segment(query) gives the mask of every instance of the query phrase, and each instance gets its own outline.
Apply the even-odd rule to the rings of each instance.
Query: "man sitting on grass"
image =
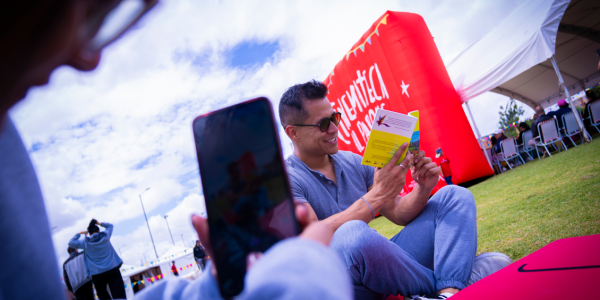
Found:
[[[307,206],[311,217],[327,224],[336,230],[331,245],[345,262],[354,284],[356,299],[382,299],[387,295],[397,295],[434,294],[420,299],[445,299],[471,284],[511,263],[506,255],[499,253],[486,253],[476,257],[477,243],[476,208],[473,196],[467,189],[455,186],[448,186],[441,189],[429,200],[429,195],[438,181],[441,169],[420,151],[415,158],[409,152],[399,165],[395,164],[408,145],[402,145],[387,165],[379,169],[361,165],[362,157],[350,152],[338,151],[337,136],[341,114],[334,111],[326,96],[327,88],[322,82],[311,81],[293,86],[283,94],[279,107],[280,119],[286,133],[294,143],[294,152],[286,161],[294,198]],[[376,213],[380,213],[395,224],[406,227],[389,241],[366,224],[374,218]],[[412,192],[404,197],[398,196],[404,185],[408,167],[416,184]]]

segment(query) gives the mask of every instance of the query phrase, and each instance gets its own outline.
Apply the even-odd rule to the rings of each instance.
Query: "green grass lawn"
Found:
[[[600,233],[600,136],[596,136],[591,144],[582,145],[540,160],[533,161],[480,183],[469,188],[475,198],[477,206],[478,244],[478,253],[493,251],[503,252],[516,261],[555,240],[563,238],[590,235]],[[382,216],[372,221],[369,225],[383,235],[390,238],[403,228],[392,223]]]

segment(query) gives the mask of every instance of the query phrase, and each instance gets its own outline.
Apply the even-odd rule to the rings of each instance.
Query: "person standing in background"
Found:
[[[203,270],[206,264],[206,254],[204,250],[201,245],[199,240],[196,240],[196,245],[193,250],[195,259],[200,270]]]
[[[173,260],[171,270],[173,274],[177,277],[179,277],[178,271],[177,270],[177,266],[176,268],[175,263]]]
[[[436,151],[436,163],[441,167],[442,171],[442,175],[448,185],[454,185],[451,179],[452,179],[452,174],[451,170],[450,165],[449,166],[450,161],[443,153],[440,147]]]
[[[81,249],[85,250],[84,254],[87,267],[95,287],[99,299],[126,299],[124,283],[119,269],[123,262],[114,249],[110,241],[114,225],[105,222],[102,223],[92,218],[87,230],[90,236],[80,240],[80,234],[85,234],[85,231],[76,234],[69,242],[69,247]],[[97,225],[104,227],[105,229],[102,233]],[[110,296],[106,288],[107,285],[110,289]]]
[[[92,280],[87,273],[83,252],[78,252],[78,250],[72,247],[68,247],[69,258],[63,263],[63,278],[68,290],[72,293],[75,299],[80,300],[94,300],[94,294]]]

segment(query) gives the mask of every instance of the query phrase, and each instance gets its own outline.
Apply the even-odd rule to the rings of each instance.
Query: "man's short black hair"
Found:
[[[97,223],[96,219],[92,219],[90,222],[88,227],[87,230],[90,235],[96,232],[98,232],[100,231],[98,226],[95,224]]]
[[[308,100],[319,100],[325,98],[328,92],[327,86],[321,82],[314,79],[310,81],[302,84],[297,84],[289,88],[282,96],[279,106],[279,114],[281,123],[284,128],[289,125],[300,123],[308,118],[308,114],[304,108],[303,101]]]

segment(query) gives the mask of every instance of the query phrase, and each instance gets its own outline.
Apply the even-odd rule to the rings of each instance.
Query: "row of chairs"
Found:
[[[566,152],[567,148],[562,138],[568,138],[575,147],[578,147],[572,137],[578,135],[580,136],[580,140],[583,140],[583,135],[577,123],[574,113],[572,112],[562,115],[562,121],[563,127],[559,128],[558,123],[556,118],[542,122],[538,124],[538,131],[542,135],[535,138],[535,146],[531,146],[528,142],[534,137],[530,130],[523,133],[522,138],[523,144],[517,145],[514,138],[509,138],[501,141],[501,152],[498,158],[497,166],[502,173],[502,167],[499,163],[503,161],[512,169],[511,162],[519,160],[524,164],[526,163],[521,154],[524,153],[532,159],[531,151],[535,149],[539,159],[543,158],[538,151],[538,147],[544,147],[547,153],[551,156],[548,146],[552,146],[560,152],[562,148],[556,144],[561,143]],[[600,99],[588,105],[588,112],[590,123],[600,134],[598,127],[600,124]],[[592,139],[588,132],[588,138]]]

